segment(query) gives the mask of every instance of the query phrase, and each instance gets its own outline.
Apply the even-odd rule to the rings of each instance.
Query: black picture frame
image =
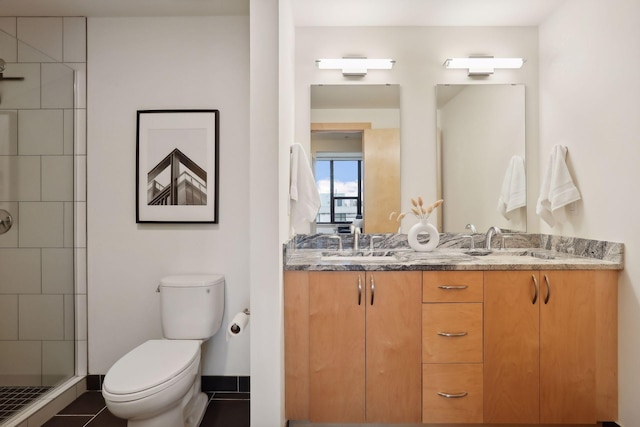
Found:
[[[136,163],[136,223],[218,223],[219,165],[219,111],[214,109],[208,110],[137,110]]]

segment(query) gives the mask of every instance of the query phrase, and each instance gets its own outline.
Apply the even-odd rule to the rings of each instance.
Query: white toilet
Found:
[[[133,349],[114,364],[105,376],[102,391],[108,409],[116,416],[128,420],[128,427],[196,427],[200,422],[206,409],[207,395],[201,391],[200,352],[201,344],[215,334],[221,327],[224,308],[224,275],[185,275],[164,277],[159,284],[162,326],[164,339],[150,340]]]

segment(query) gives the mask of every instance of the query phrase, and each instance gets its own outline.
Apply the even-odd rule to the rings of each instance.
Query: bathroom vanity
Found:
[[[284,292],[285,312],[285,418],[322,423],[386,423],[437,424],[460,423],[545,424],[588,424],[617,419],[617,275],[622,266],[622,245],[584,241],[573,245],[547,239],[536,247],[474,252],[457,247],[457,237],[445,238],[441,248],[429,253],[417,253],[392,244],[393,249],[383,248],[400,235],[387,235],[375,250],[357,252],[289,245],[285,252]]]

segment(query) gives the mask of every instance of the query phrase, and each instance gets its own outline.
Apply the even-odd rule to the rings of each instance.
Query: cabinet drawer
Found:
[[[483,423],[483,369],[481,364],[423,364],[423,423]]]
[[[423,302],[483,302],[483,271],[430,271],[423,273]]]
[[[483,303],[431,303],[422,305],[422,363],[481,363],[483,359]]]

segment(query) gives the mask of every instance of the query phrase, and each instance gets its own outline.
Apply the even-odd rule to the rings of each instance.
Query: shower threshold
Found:
[[[0,386],[0,427],[10,427],[21,425],[24,421],[34,419],[42,423],[73,400],[86,389],[85,376],[75,376],[55,386]]]

